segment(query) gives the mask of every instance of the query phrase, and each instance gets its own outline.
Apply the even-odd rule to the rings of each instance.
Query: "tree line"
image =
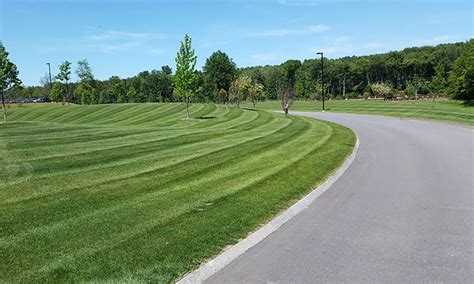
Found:
[[[284,74],[284,70],[289,67],[295,70],[294,91],[297,99],[320,99],[322,94],[321,63],[324,63],[324,80],[325,94],[331,98],[356,98],[376,95],[397,96],[414,96],[418,94],[439,95],[456,99],[469,100],[474,99],[474,38],[467,42],[420,47],[407,48],[401,51],[393,51],[388,53],[363,56],[354,56],[335,59],[308,59],[301,62],[297,60],[290,60],[280,65],[274,66],[263,66],[243,68],[241,73],[256,79],[265,86],[269,98],[277,99],[281,93],[280,82]]]
[[[94,76],[91,67],[86,59],[76,62],[74,71],[71,62],[65,61],[59,66],[54,81],[50,82],[47,73],[39,86],[22,86],[15,65],[8,60],[8,54],[0,41],[2,77],[2,102],[10,100],[19,101],[23,98],[40,97],[49,97],[56,102],[83,104],[159,102],[201,102],[232,103],[238,105],[244,101],[256,102],[266,99],[281,99],[282,105],[289,104],[295,99],[307,100],[322,99],[322,78],[324,78],[324,92],[328,98],[360,98],[372,96],[387,97],[415,97],[420,94],[438,95],[463,100],[474,100],[474,39],[464,42],[431,46],[407,48],[403,50],[373,55],[344,57],[336,59],[324,59],[289,60],[279,65],[273,65],[239,68],[227,54],[221,51],[216,51],[207,59],[201,71],[196,69],[196,54],[191,45],[191,38],[186,35],[176,56],[176,69],[174,73],[169,65],[163,66],[158,70],[144,71],[130,78],[111,77],[107,80],[97,80]],[[71,82],[72,71],[76,73],[78,78],[77,82]],[[320,72],[324,64],[324,74]]]

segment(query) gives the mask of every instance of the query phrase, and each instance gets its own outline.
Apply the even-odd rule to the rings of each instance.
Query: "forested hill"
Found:
[[[419,93],[428,94],[441,94],[450,95],[460,99],[473,99],[474,57],[474,38],[469,41],[449,44],[443,44],[435,46],[413,47],[387,53],[363,56],[354,56],[335,59],[324,59],[324,79],[329,95],[333,97],[338,96],[358,96],[370,91],[370,85],[379,81],[389,85],[393,91],[404,91],[407,87],[416,88]],[[242,68],[242,73],[260,81],[266,86],[267,93],[270,98],[277,98],[279,78],[288,69],[295,71],[295,88],[296,96],[303,99],[318,97],[321,91],[321,59],[307,59],[302,62],[295,60],[290,60],[280,65],[272,66]]]
[[[324,84],[327,97],[336,98],[346,98],[365,97],[383,93],[386,96],[415,96],[419,94],[439,95],[457,99],[474,100],[474,38],[466,42],[407,48],[400,51],[364,56],[355,56],[332,59],[324,58]],[[207,59],[202,71],[194,71],[196,78],[193,84],[193,102],[226,102],[235,103],[246,100],[278,99],[282,92],[283,87],[291,87],[297,99],[320,99],[322,90],[321,79],[321,60],[317,58],[304,60],[289,60],[279,65],[238,68],[230,56],[221,51],[216,51]],[[77,63],[76,72],[81,79],[77,82],[69,82],[55,81],[51,90],[47,77],[42,80],[43,86],[25,88],[20,92],[9,92],[6,97],[20,102],[22,98],[41,97],[48,96],[56,101],[69,101],[83,104],[141,102],[168,102],[180,100],[179,94],[174,87],[176,80],[171,67],[163,66],[160,70],[144,71],[133,77],[124,79],[114,76],[107,80],[102,81],[94,79],[91,68],[86,60],[82,60]]]

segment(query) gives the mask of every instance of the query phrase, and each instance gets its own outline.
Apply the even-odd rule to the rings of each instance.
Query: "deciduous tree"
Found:
[[[391,92],[391,87],[388,85],[384,83],[375,83],[371,84],[371,90],[374,95],[378,97],[382,97],[384,98],[388,96]]]
[[[220,89],[219,92],[219,100],[222,104],[226,104],[228,99],[228,92],[224,89]]]
[[[229,56],[225,53],[219,50],[220,51],[215,52],[207,59],[205,64],[203,67],[204,78],[206,86],[211,94],[216,94],[220,89],[229,90],[229,88],[236,75],[236,65]]]
[[[15,64],[11,62],[8,57],[9,53],[6,50],[2,42],[0,40],[0,89],[2,102],[3,114],[3,120],[5,124],[7,121],[7,111],[5,103],[5,93],[13,89],[21,86],[21,81],[18,77],[19,73]]]
[[[86,104],[97,103],[99,98],[94,77],[91,68],[86,58],[82,60],[78,61],[76,70],[75,72],[79,78],[79,82],[77,86],[74,91],[75,97],[80,99],[82,104]]]
[[[235,80],[232,83],[229,90],[229,101],[236,104],[239,108],[240,107],[240,103],[245,100],[248,96],[250,92],[250,90],[252,86],[252,82],[250,77],[243,75],[245,76],[240,76]]]
[[[62,100],[63,106],[67,100],[69,104],[69,81],[71,77],[71,64],[70,62],[66,60],[60,65],[59,66],[59,72],[56,76],[56,80],[57,78],[61,83],[65,85],[65,93],[62,94]]]
[[[471,39],[467,45],[465,50],[456,60],[453,65],[453,69],[449,77],[449,88],[454,98],[465,100],[474,100],[474,39]]]
[[[258,101],[262,101],[264,100],[266,96],[263,85],[259,83],[255,83],[251,85],[249,92],[249,97],[253,104],[254,109]]]
[[[176,62],[176,70],[174,83],[176,94],[181,97],[185,99],[186,105],[187,118],[190,119],[189,110],[189,105],[191,97],[195,96],[196,92],[196,83],[195,85],[196,77],[195,68],[197,60],[197,57],[194,50],[191,45],[191,38],[186,34],[185,37],[181,44],[179,52],[177,53]]]

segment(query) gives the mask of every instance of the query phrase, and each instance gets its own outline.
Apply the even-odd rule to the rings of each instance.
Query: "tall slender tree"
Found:
[[[76,71],[75,71],[79,78],[79,83],[75,89],[74,94],[76,98],[80,98],[82,104],[97,103],[98,97],[96,85],[94,77],[91,68],[86,58],[82,60],[78,61]]]
[[[189,105],[191,97],[196,96],[196,84],[195,84],[197,77],[195,70],[195,68],[197,61],[197,57],[194,50],[191,45],[191,38],[186,34],[183,41],[181,43],[180,49],[177,54],[176,61],[176,68],[174,86],[175,84],[175,93],[179,96],[185,99],[186,105],[187,118],[190,119],[189,110]]]
[[[59,72],[56,77],[59,81],[65,85],[66,92],[65,92],[62,97],[63,103],[63,106],[67,100],[69,103],[69,81],[71,77],[71,64],[70,62],[66,60],[60,65],[59,66]]]
[[[6,50],[2,42],[0,40],[0,89],[2,102],[3,114],[3,120],[5,124],[7,121],[7,111],[5,103],[5,93],[9,91],[14,88],[21,86],[21,81],[18,77],[19,73],[15,64],[10,61],[8,57],[9,53]]]

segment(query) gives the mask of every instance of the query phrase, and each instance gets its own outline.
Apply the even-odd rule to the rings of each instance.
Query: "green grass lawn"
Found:
[[[333,100],[325,102],[326,111],[337,112],[382,115],[391,117],[436,120],[461,124],[474,125],[474,106],[457,101],[439,100],[400,101],[366,100]],[[297,111],[321,111],[321,101],[295,101],[290,110]],[[267,101],[257,104],[257,109],[276,110],[281,110],[279,101]]]
[[[330,123],[292,116],[286,118],[278,113],[205,104],[193,104],[191,110],[193,119],[185,121],[185,104],[115,104],[117,105],[57,106],[11,109],[9,123],[0,126],[0,282],[139,281],[170,282],[237,241],[306,194],[339,166],[353,148],[356,138],[349,129]]]

